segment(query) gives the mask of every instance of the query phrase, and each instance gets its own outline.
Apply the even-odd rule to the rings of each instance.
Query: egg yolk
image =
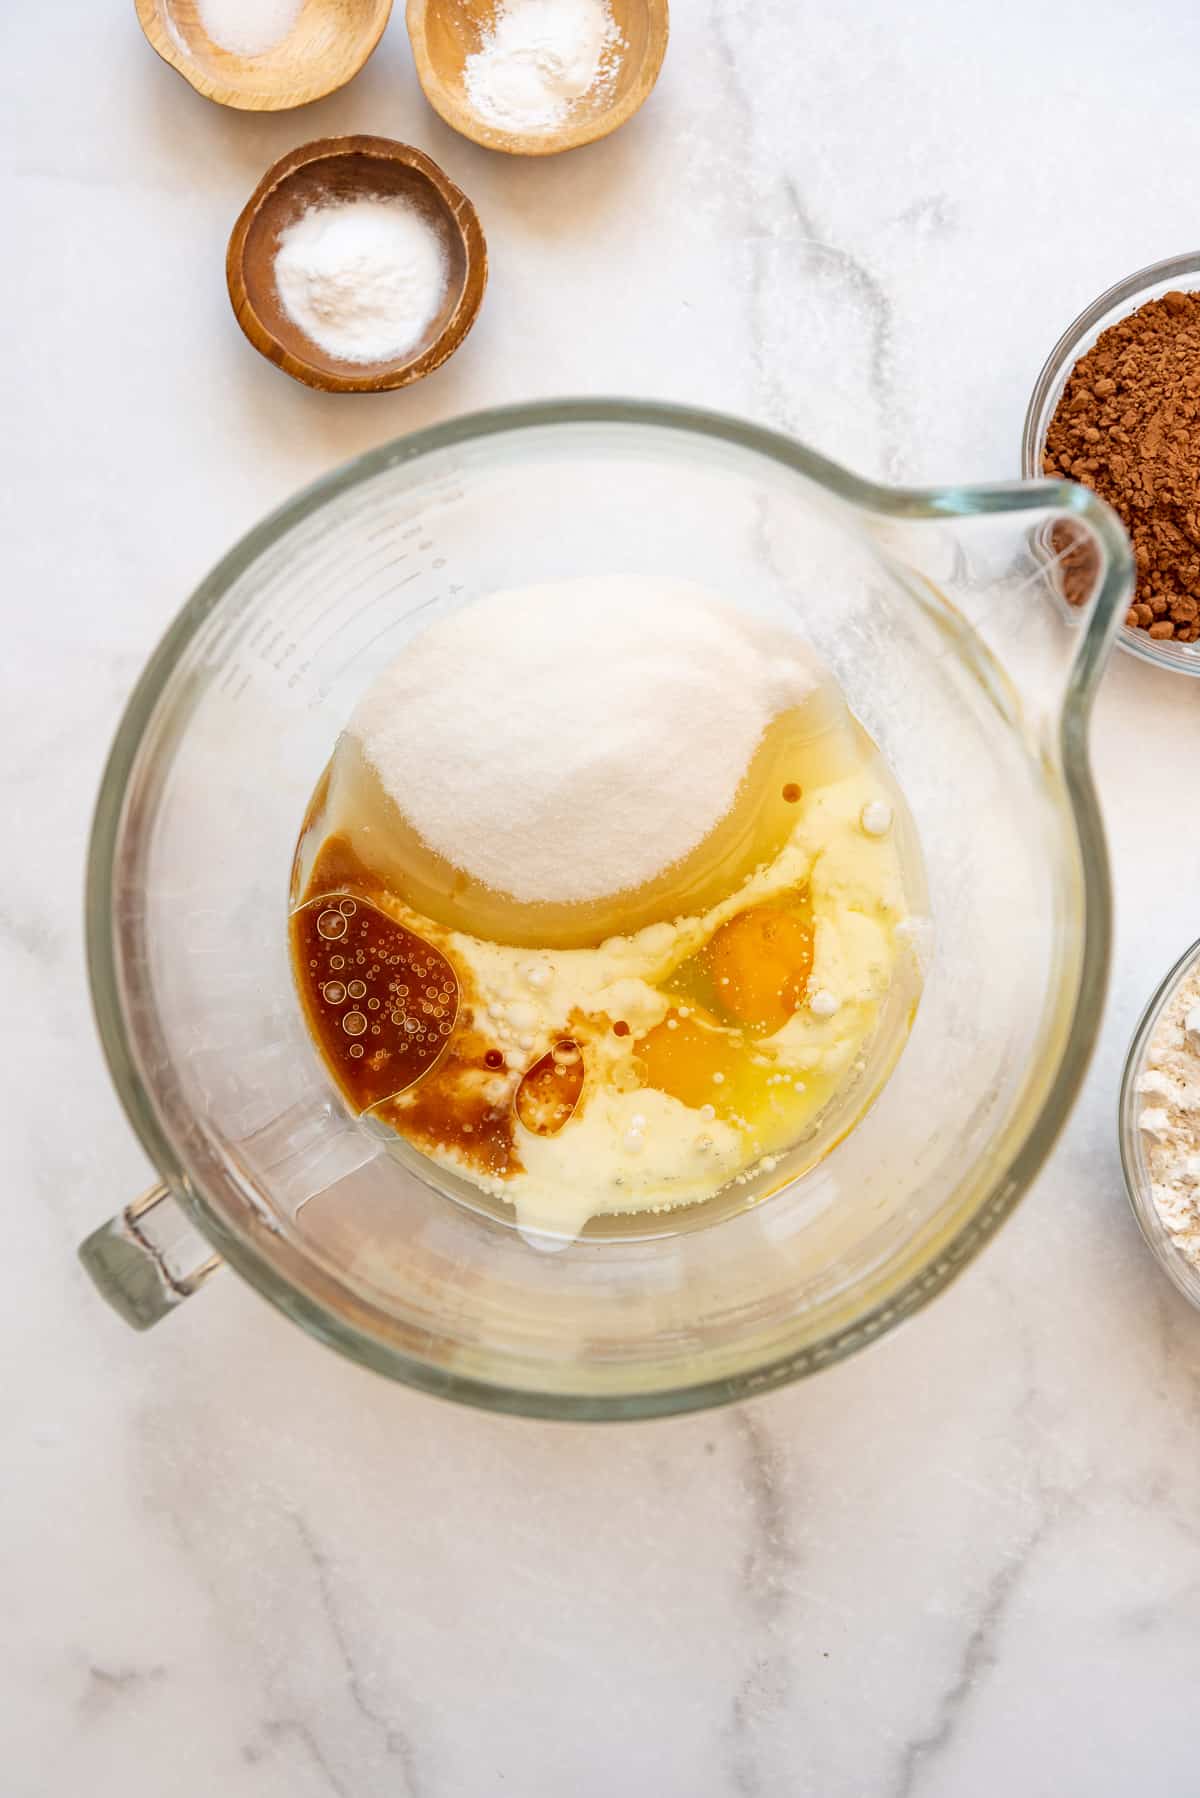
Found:
[[[813,929],[811,920],[795,912],[764,905],[738,914],[717,931],[704,953],[716,1003],[730,1017],[752,1029],[770,1034],[781,1028],[804,1001],[813,961]]]
[[[687,1003],[676,1006],[635,1047],[644,1083],[696,1109],[707,1103],[726,1114],[753,1113],[767,1097],[752,1038],[780,1030],[805,1000],[813,962],[814,937],[810,911],[803,904],[791,910],[772,904],[753,908],[730,919],[697,954],[677,970],[669,985]]]
[[[639,1041],[636,1052],[643,1068],[645,1084],[674,1097],[693,1109],[709,1103],[721,1110],[724,1095],[722,1088],[736,1058],[736,1047],[711,1015],[694,1006],[682,1011],[673,1008],[664,1020]]]

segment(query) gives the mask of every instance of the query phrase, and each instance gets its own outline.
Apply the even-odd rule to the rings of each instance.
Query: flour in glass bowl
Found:
[[[464,88],[473,110],[486,125],[510,132],[543,131],[563,124],[579,102],[610,92],[616,78],[621,37],[607,0],[501,0],[477,50],[466,59],[463,72]]]
[[[1148,1043],[1145,1061],[1136,1088],[1144,1103],[1138,1117],[1153,1204],[1175,1247],[1191,1262],[1200,1267],[1200,968],[1184,977],[1166,1004]]]

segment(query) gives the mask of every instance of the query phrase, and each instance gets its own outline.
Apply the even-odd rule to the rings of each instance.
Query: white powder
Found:
[[[607,0],[501,0],[478,49],[466,59],[462,80],[473,111],[488,125],[508,131],[537,131],[561,125],[582,98],[612,89],[617,73],[617,52],[622,40]]]
[[[269,53],[288,37],[303,8],[303,0],[197,0],[197,14],[206,34],[218,46],[236,55],[251,57]]]
[[[1175,1244],[1187,1258],[1200,1266],[1200,973],[1189,974],[1173,992],[1152,1035],[1136,1089],[1146,1102],[1139,1116],[1154,1206]]]
[[[395,803],[430,848],[480,882],[523,903],[591,900],[641,885],[686,856],[729,811],[762,735],[772,719],[812,694],[820,677],[803,644],[789,632],[754,621],[691,584],[630,576],[570,580],[498,593],[433,623],[376,681],[357,706],[349,727]]]
[[[312,207],[281,234],[274,265],[276,285],[285,312],[308,337],[330,355],[351,363],[382,363],[403,355],[419,343],[443,304],[449,277],[445,247],[435,226],[417,206],[402,196],[363,197]]]

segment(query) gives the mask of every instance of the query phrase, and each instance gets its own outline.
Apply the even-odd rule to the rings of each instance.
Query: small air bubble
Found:
[[[355,915],[357,908],[355,902],[350,899],[343,899],[339,904],[338,908],[344,917],[349,918]]]
[[[364,1052],[362,1044],[355,1043],[350,1046],[349,1052],[352,1057],[357,1058],[361,1058]]]
[[[317,921],[317,931],[322,938],[328,940],[337,940],[345,935],[347,927],[346,921],[339,911],[329,910],[319,914]]]
[[[330,968],[335,971],[339,971],[343,969],[345,964],[344,957],[340,955],[335,955],[330,958]]]
[[[351,997],[357,999],[362,998],[365,994],[367,989],[365,983],[360,979],[355,979],[350,982],[347,989]]]
[[[322,988],[322,995],[329,1004],[337,1005],[342,1003],[346,997],[346,988],[340,981],[329,981]]]
[[[370,1010],[377,1011],[380,1007],[380,1001],[376,998],[372,998],[367,1001],[369,1011]]]
[[[354,1037],[362,1035],[367,1030],[367,1019],[362,1012],[356,1010],[345,1014],[342,1019],[342,1027],[345,1033]]]

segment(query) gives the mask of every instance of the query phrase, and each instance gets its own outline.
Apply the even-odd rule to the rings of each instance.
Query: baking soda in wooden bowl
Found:
[[[444,303],[450,271],[441,236],[425,213],[403,195],[373,196],[367,194],[312,206],[281,233],[274,266],[277,291],[287,317],[326,353],[350,363],[377,364],[404,355],[422,339]]]
[[[511,132],[543,131],[562,124],[581,101],[598,99],[614,87],[621,36],[607,0],[503,0],[478,49],[465,60],[462,84],[477,115],[488,125]]]

